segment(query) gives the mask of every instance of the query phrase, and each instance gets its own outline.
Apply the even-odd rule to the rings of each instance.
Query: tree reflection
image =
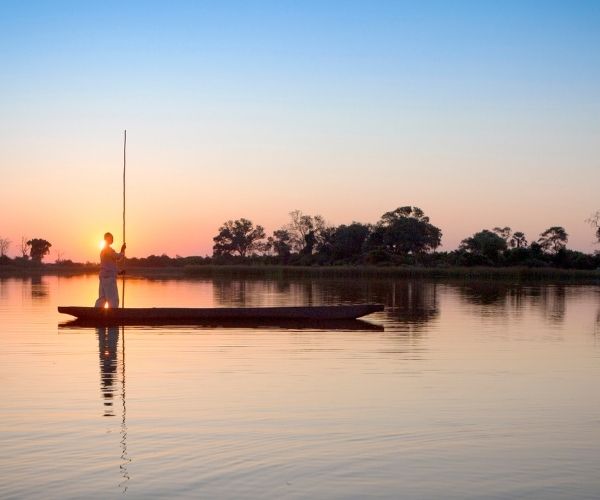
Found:
[[[564,285],[557,285],[553,287],[545,287],[545,289],[543,305],[546,316],[549,320],[556,323],[564,321],[566,308],[566,290]]]
[[[311,305],[332,303],[326,299],[326,292],[320,281],[312,279],[242,279],[216,278],[213,282],[213,294],[215,303],[226,307],[254,307],[288,305]]]
[[[33,276],[31,282],[31,294],[33,299],[44,300],[48,298],[49,292],[49,287],[47,281],[43,280],[41,276]]]
[[[38,275],[30,278],[22,278],[23,286],[23,291],[24,297],[28,292],[26,291],[29,287],[29,294],[34,301],[46,301],[49,297],[49,285],[45,279]],[[30,286],[26,287],[26,284]]]
[[[216,278],[213,283],[213,291],[215,303],[223,306],[250,307],[292,305],[327,305],[376,302],[386,305],[385,319],[392,325],[400,323],[405,327],[418,328],[438,316],[439,310],[437,295],[437,284],[433,282],[404,280],[400,281],[388,279],[373,279],[306,277],[283,277],[278,279],[250,278],[244,279]]]
[[[439,312],[436,283],[420,281],[401,281],[392,283],[385,301],[387,308],[387,315],[396,322],[415,327],[420,327],[437,317]]]
[[[471,304],[488,306],[490,305],[497,306],[500,311],[506,307],[507,299],[510,292],[517,307],[521,304],[522,290],[520,287],[514,287],[509,284],[490,281],[475,281],[464,285],[459,286],[459,290],[461,297]]]
[[[461,298],[466,302],[473,305],[482,306],[480,310],[483,315],[504,315],[508,313],[519,314],[528,308],[542,311],[544,318],[553,324],[564,321],[566,310],[566,289],[564,285],[535,285],[524,286],[520,284],[514,284],[490,281],[482,281],[457,285]]]

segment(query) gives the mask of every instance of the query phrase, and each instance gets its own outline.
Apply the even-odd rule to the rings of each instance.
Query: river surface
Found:
[[[288,279],[128,280],[125,289],[127,306],[258,306],[382,302],[386,312],[369,315],[363,322],[339,327],[205,326],[90,328],[60,326],[70,318],[57,314],[56,305],[93,305],[97,288],[96,276],[0,279],[0,498],[403,498],[490,498],[581,499],[600,498],[600,287],[588,286],[509,285],[485,282],[437,283],[424,281],[349,279]]]

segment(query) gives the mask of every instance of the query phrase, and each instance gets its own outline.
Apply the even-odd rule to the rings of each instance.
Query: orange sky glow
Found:
[[[223,221],[244,217],[264,226],[268,234],[287,223],[290,210],[322,215],[332,224],[377,222],[383,213],[405,205],[419,206],[443,232],[441,250],[454,250],[463,239],[482,229],[505,225],[524,232],[531,243],[549,226],[564,226],[569,235],[568,248],[590,252],[598,248],[592,228],[584,221],[600,207],[597,188],[600,183],[600,116],[599,31],[583,21],[591,18],[573,10],[524,16],[481,5],[422,13],[399,4],[387,13],[366,9],[356,16],[326,6],[314,7],[309,17],[296,17],[274,5],[260,12],[247,9],[239,17],[221,8],[150,9],[143,17],[136,8],[83,7],[71,16],[61,11],[42,22],[36,9],[7,17],[0,30],[10,76],[0,80],[0,237],[12,240],[8,255],[18,255],[21,236],[45,238],[53,244],[47,263],[59,257],[80,261],[98,261],[98,242],[106,230],[115,234],[115,248],[121,244],[122,132],[128,130],[127,255],[212,255],[212,239]]]

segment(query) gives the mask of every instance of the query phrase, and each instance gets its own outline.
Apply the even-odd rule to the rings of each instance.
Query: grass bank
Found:
[[[600,270],[573,270],[546,268],[509,267],[504,268],[484,267],[456,267],[440,268],[406,267],[352,266],[229,266],[225,265],[217,266],[205,265],[207,266],[188,266],[181,269],[182,275],[192,277],[232,276],[281,277],[285,277],[374,278],[427,279],[441,280],[445,279],[460,280],[474,280],[533,281],[567,283],[600,284]]]
[[[600,284],[600,270],[573,270],[549,268],[507,267],[500,268],[490,267],[458,267],[436,268],[411,267],[351,266],[294,266],[272,265],[198,265],[175,267],[127,267],[126,274],[130,276],[157,279],[232,277],[239,278],[268,278],[272,279],[285,278],[380,278],[447,280],[480,280],[522,282],[568,283],[575,284]],[[98,265],[82,265],[67,266],[52,264],[43,264],[38,266],[0,266],[0,277],[24,277],[46,275],[72,276],[98,273]]]
[[[59,264],[40,264],[12,265],[0,265],[0,278],[19,277],[52,276],[75,276],[89,274],[97,274],[99,271],[99,265],[95,264],[69,264],[65,265]]]

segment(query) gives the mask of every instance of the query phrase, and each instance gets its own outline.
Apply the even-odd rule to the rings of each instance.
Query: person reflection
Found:
[[[96,328],[99,345],[100,379],[101,390],[104,402],[104,411],[103,416],[110,417],[115,416],[115,408],[119,403],[116,397],[120,394],[120,407],[121,419],[120,434],[121,462],[119,466],[121,479],[119,485],[123,493],[127,492],[129,478],[128,465],[131,461],[127,451],[127,429],[126,420],[125,387],[124,354],[123,351],[120,368],[123,370],[119,379],[118,347],[119,339],[119,327],[113,326]]]
[[[99,344],[99,356],[100,366],[101,386],[104,402],[104,416],[115,416],[114,409],[114,398],[117,391],[118,373],[117,369],[118,367],[117,356],[119,332],[118,327],[115,326],[111,327],[101,327],[97,328],[97,333]]]

